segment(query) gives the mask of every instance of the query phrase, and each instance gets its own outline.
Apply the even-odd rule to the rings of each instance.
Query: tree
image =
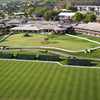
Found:
[[[66,5],[66,9],[68,10],[72,10],[72,5],[70,3],[67,7]]]
[[[10,32],[9,28],[7,28],[3,31],[6,33]]]
[[[48,42],[49,38],[44,38],[45,41]]]
[[[52,16],[52,12],[53,11],[49,10],[45,12],[43,16],[44,18],[44,19],[48,21]]]
[[[33,7],[29,7],[29,8],[25,10],[28,15],[30,15],[34,12],[34,8]]]
[[[86,17],[86,19],[90,21],[90,22],[95,21],[96,21],[96,15],[92,13],[90,15],[89,13]]]
[[[83,19],[86,19],[87,14],[83,14]]]
[[[43,16],[45,20],[47,20],[48,22],[49,19],[58,21],[59,20],[59,16],[58,18],[57,16],[59,12],[58,10],[58,12],[53,10],[49,10],[45,12]]]
[[[51,39],[56,32],[52,30],[50,36]]]
[[[87,23],[86,24],[90,21],[86,19],[85,19],[84,18],[83,23]]]
[[[66,8],[66,4],[62,4],[58,6],[60,9],[65,9]]]
[[[4,29],[1,29],[0,32],[3,33],[4,33]]]
[[[73,20],[75,20],[79,22],[79,21],[83,19],[83,14],[79,13],[81,12],[76,12],[74,16],[73,15]]]

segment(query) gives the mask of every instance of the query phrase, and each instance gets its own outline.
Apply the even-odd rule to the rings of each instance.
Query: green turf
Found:
[[[2,36],[0,36],[0,39],[2,39],[6,36],[4,35]]]
[[[55,47],[71,50],[81,50],[95,47],[99,46],[98,44],[86,41],[87,40],[77,39],[77,38],[64,35],[56,35],[52,38],[49,38],[49,40],[50,44],[43,44],[44,40],[44,38],[48,37],[51,35],[46,35],[34,34],[30,34],[30,37],[23,37],[23,33],[18,33],[20,34],[16,34],[12,35],[5,40],[6,41],[0,42],[0,46],[40,46],[51,47]]]
[[[100,90],[100,69],[93,69],[79,68],[63,67],[57,64],[51,63],[43,63],[31,62],[13,61],[0,60],[0,100],[100,100],[100,94],[99,96]]]
[[[77,36],[85,38],[96,41],[100,42],[100,37],[96,37],[87,35],[80,34],[76,34],[76,36]]]

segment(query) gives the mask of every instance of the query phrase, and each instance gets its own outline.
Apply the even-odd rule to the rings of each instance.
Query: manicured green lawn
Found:
[[[46,63],[30,62],[18,61],[14,61],[0,60],[0,100],[100,100],[100,69],[93,69],[79,68],[63,67],[57,64],[51,63]]]
[[[0,39],[4,38],[6,36],[4,35],[2,36],[0,36]]]
[[[100,42],[100,37],[96,37],[87,35],[80,34],[76,34],[76,36],[82,37],[92,40]]]
[[[56,35],[52,38],[49,38],[49,40],[50,44],[43,44],[44,40],[44,38],[49,37],[50,37],[50,35],[30,34],[30,37],[23,37],[23,33],[18,33],[20,34],[16,34],[12,35],[5,40],[6,41],[0,42],[0,46],[40,46],[51,47],[55,47],[71,50],[82,50],[95,47],[99,46],[100,45],[90,42],[89,42],[85,40],[79,39],[72,37],[64,35]]]

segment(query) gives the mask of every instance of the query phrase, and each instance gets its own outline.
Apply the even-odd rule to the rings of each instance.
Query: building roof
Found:
[[[65,12],[70,12],[71,10],[64,9],[60,9]]]
[[[44,29],[51,29],[51,30],[57,27],[55,26],[57,25],[45,25],[41,27]]]
[[[58,16],[62,16],[66,17],[70,16],[71,17],[76,13],[74,12],[62,12],[58,14]]]
[[[100,23],[93,23],[91,22],[87,24],[80,24],[74,27],[79,28],[90,30],[99,31],[100,31]]]
[[[25,20],[23,19],[13,19],[7,22],[7,24],[8,24],[19,23],[17,24],[23,23],[21,22]]]
[[[49,21],[46,22],[45,20],[45,23],[48,23],[48,24],[40,24],[43,23],[44,21],[43,22],[42,21],[37,23],[37,21],[34,21],[34,24],[23,24],[18,27],[11,28],[10,30],[66,30],[67,29],[67,26],[62,26],[62,25],[60,25],[59,23],[58,24],[55,22],[56,23],[52,22],[52,24],[51,23],[49,23]],[[60,26],[62,26],[61,28]],[[50,22],[51,22],[51,21]],[[36,23],[35,23],[36,22]]]
[[[62,28],[56,27],[54,30],[58,31],[61,30],[65,30],[68,29],[64,27]]]
[[[58,21],[53,22],[55,21],[28,21],[27,24],[34,24],[39,23],[43,25],[52,24],[58,23]]]
[[[9,30],[39,30],[39,28],[31,24],[29,25],[28,25],[17,27],[12,28]]]
[[[16,12],[18,13],[14,13],[14,15],[21,15],[26,13],[24,12]]]

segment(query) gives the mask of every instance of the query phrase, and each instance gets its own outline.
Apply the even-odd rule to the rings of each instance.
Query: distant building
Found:
[[[71,20],[73,15],[74,17],[75,12],[61,12],[58,14],[60,21],[64,20],[62,21],[66,21],[69,17]]]
[[[94,12],[99,13],[100,13],[100,6],[88,5],[78,5],[77,7],[78,11],[85,11],[83,10],[87,11],[91,11],[91,7],[92,8]]]
[[[60,10],[63,12],[71,12],[71,10],[63,9]]]
[[[21,18],[23,19],[13,19],[7,22],[6,25],[7,26],[15,25],[18,26],[20,24],[24,24],[25,23],[25,19]]]
[[[7,7],[7,4],[5,3],[2,4],[3,7]]]
[[[54,31],[59,34],[61,34],[65,33],[68,27],[64,25],[59,24],[59,22],[47,21],[37,21],[39,22],[35,21],[30,21],[26,24],[21,25],[23,26],[11,28],[10,31],[13,33],[21,33],[19,32],[26,33],[35,33],[48,34],[53,31]]]
[[[78,33],[89,35],[94,36],[100,37],[100,23],[91,23],[91,22],[87,24],[80,24],[76,26],[74,26],[75,32]]]
[[[22,15],[26,13],[24,12],[16,12],[18,13],[14,13],[14,15]]]
[[[60,17],[68,17],[72,18],[73,15],[74,17],[75,12],[61,12],[57,15]]]

